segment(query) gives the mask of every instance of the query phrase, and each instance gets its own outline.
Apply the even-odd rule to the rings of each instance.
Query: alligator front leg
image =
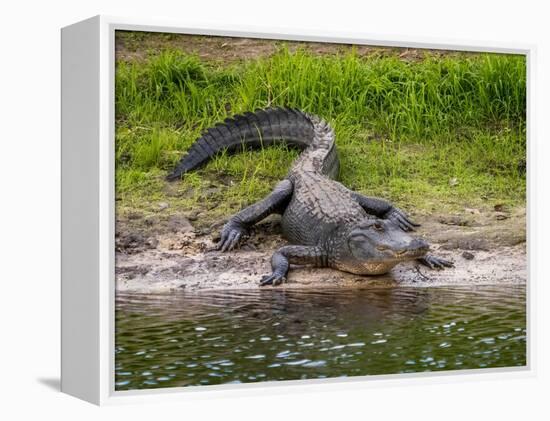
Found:
[[[322,248],[313,246],[306,246],[292,245],[290,246],[285,246],[277,250],[273,255],[271,260],[272,270],[272,274],[264,276],[260,282],[260,286],[264,286],[270,284],[274,286],[278,285],[285,281],[289,268],[289,263],[304,265],[312,265],[316,267],[327,267],[328,262],[328,258],[325,252]]]
[[[436,269],[440,270],[446,267],[454,267],[454,263],[451,261],[432,255],[428,254],[421,258],[417,259],[418,262],[432,269]]]
[[[262,200],[246,208],[230,218],[221,231],[221,238],[215,249],[223,252],[233,249],[238,243],[241,237],[248,232],[248,228],[273,213],[282,211],[288,202],[293,192],[293,185],[291,181],[286,179],[277,184],[271,194]]]
[[[407,231],[413,231],[415,227],[421,226],[413,222],[412,222],[404,212],[387,201],[377,198],[365,196],[356,192],[352,192],[352,196],[357,203],[368,213],[381,218],[395,221],[402,230]]]

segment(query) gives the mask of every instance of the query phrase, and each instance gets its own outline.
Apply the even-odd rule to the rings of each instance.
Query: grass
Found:
[[[375,55],[361,56],[353,49],[343,54],[315,54],[302,49],[291,51],[283,46],[273,55],[226,64],[201,60],[196,56],[168,49],[139,61],[118,60],[116,72],[116,190],[119,210],[156,211],[159,202],[168,202],[172,211],[204,210],[213,218],[223,217],[262,198],[286,173],[298,153],[283,146],[231,156],[219,155],[204,168],[188,175],[179,183],[168,184],[163,178],[205,128],[231,115],[267,106],[289,106],[320,115],[330,121],[335,129],[340,153],[342,182],[355,190],[389,199],[405,209],[417,209],[420,213],[504,204],[515,206],[525,203],[526,107],[526,65],[524,56],[487,54],[437,55],[426,54],[420,61],[404,61],[397,56]]]

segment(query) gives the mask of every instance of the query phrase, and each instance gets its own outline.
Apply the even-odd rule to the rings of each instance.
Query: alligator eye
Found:
[[[380,231],[384,230],[383,229],[383,225],[377,222],[372,225],[372,226],[375,230]]]

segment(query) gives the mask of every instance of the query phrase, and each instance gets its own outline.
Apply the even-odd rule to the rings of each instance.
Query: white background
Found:
[[[163,0],[30,1],[20,0],[1,3],[0,94],[0,201],[0,273],[2,284],[0,350],[0,417],[7,420],[40,418],[87,419],[243,419],[271,420],[294,419],[420,419],[457,420],[489,418],[495,420],[548,419],[550,390],[548,355],[549,307],[548,269],[541,267],[549,261],[543,242],[548,242],[548,225],[544,217],[550,214],[546,191],[548,187],[548,143],[550,52],[549,13],[543,9],[543,1],[399,1],[352,2],[348,1],[314,2],[278,0],[246,2],[235,0],[171,1]],[[286,28],[360,32],[428,40],[449,39],[530,43],[537,45],[535,103],[531,115],[534,119],[530,166],[532,186],[530,206],[535,211],[531,229],[532,280],[536,283],[536,349],[538,356],[538,373],[535,377],[502,381],[478,381],[474,375],[468,382],[453,382],[451,377],[426,385],[417,381],[397,387],[371,387],[325,393],[303,393],[277,396],[277,390],[271,390],[264,396],[164,404],[99,408],[59,393],[60,224],[59,220],[60,148],[59,134],[60,32],[61,27],[100,13],[120,16],[170,18],[191,26],[211,22]]]

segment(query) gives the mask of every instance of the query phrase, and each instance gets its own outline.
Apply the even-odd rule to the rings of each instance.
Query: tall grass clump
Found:
[[[405,61],[396,56],[360,56],[353,48],[346,54],[320,55],[301,50],[292,51],[284,47],[272,55],[226,65],[202,60],[197,57],[174,50],[168,50],[142,61],[118,61],[116,72],[116,141],[117,191],[120,195],[139,190],[136,185],[148,185],[147,195],[154,189],[162,189],[161,175],[172,167],[205,128],[231,115],[268,106],[296,107],[326,118],[335,128],[342,161],[342,178],[349,186],[412,203],[427,197],[436,202],[460,203],[486,197],[518,203],[525,196],[525,175],[526,65],[524,56],[491,54],[456,54],[439,56],[428,54],[421,60]],[[285,172],[296,154],[282,146],[264,151],[219,157],[198,173],[204,180],[226,173],[242,187],[228,186],[218,199],[234,203],[236,207],[258,200]],[[457,178],[460,183],[449,186],[450,178]],[[145,179],[155,179],[154,188]],[[180,184],[183,192],[186,188],[186,179]]]

